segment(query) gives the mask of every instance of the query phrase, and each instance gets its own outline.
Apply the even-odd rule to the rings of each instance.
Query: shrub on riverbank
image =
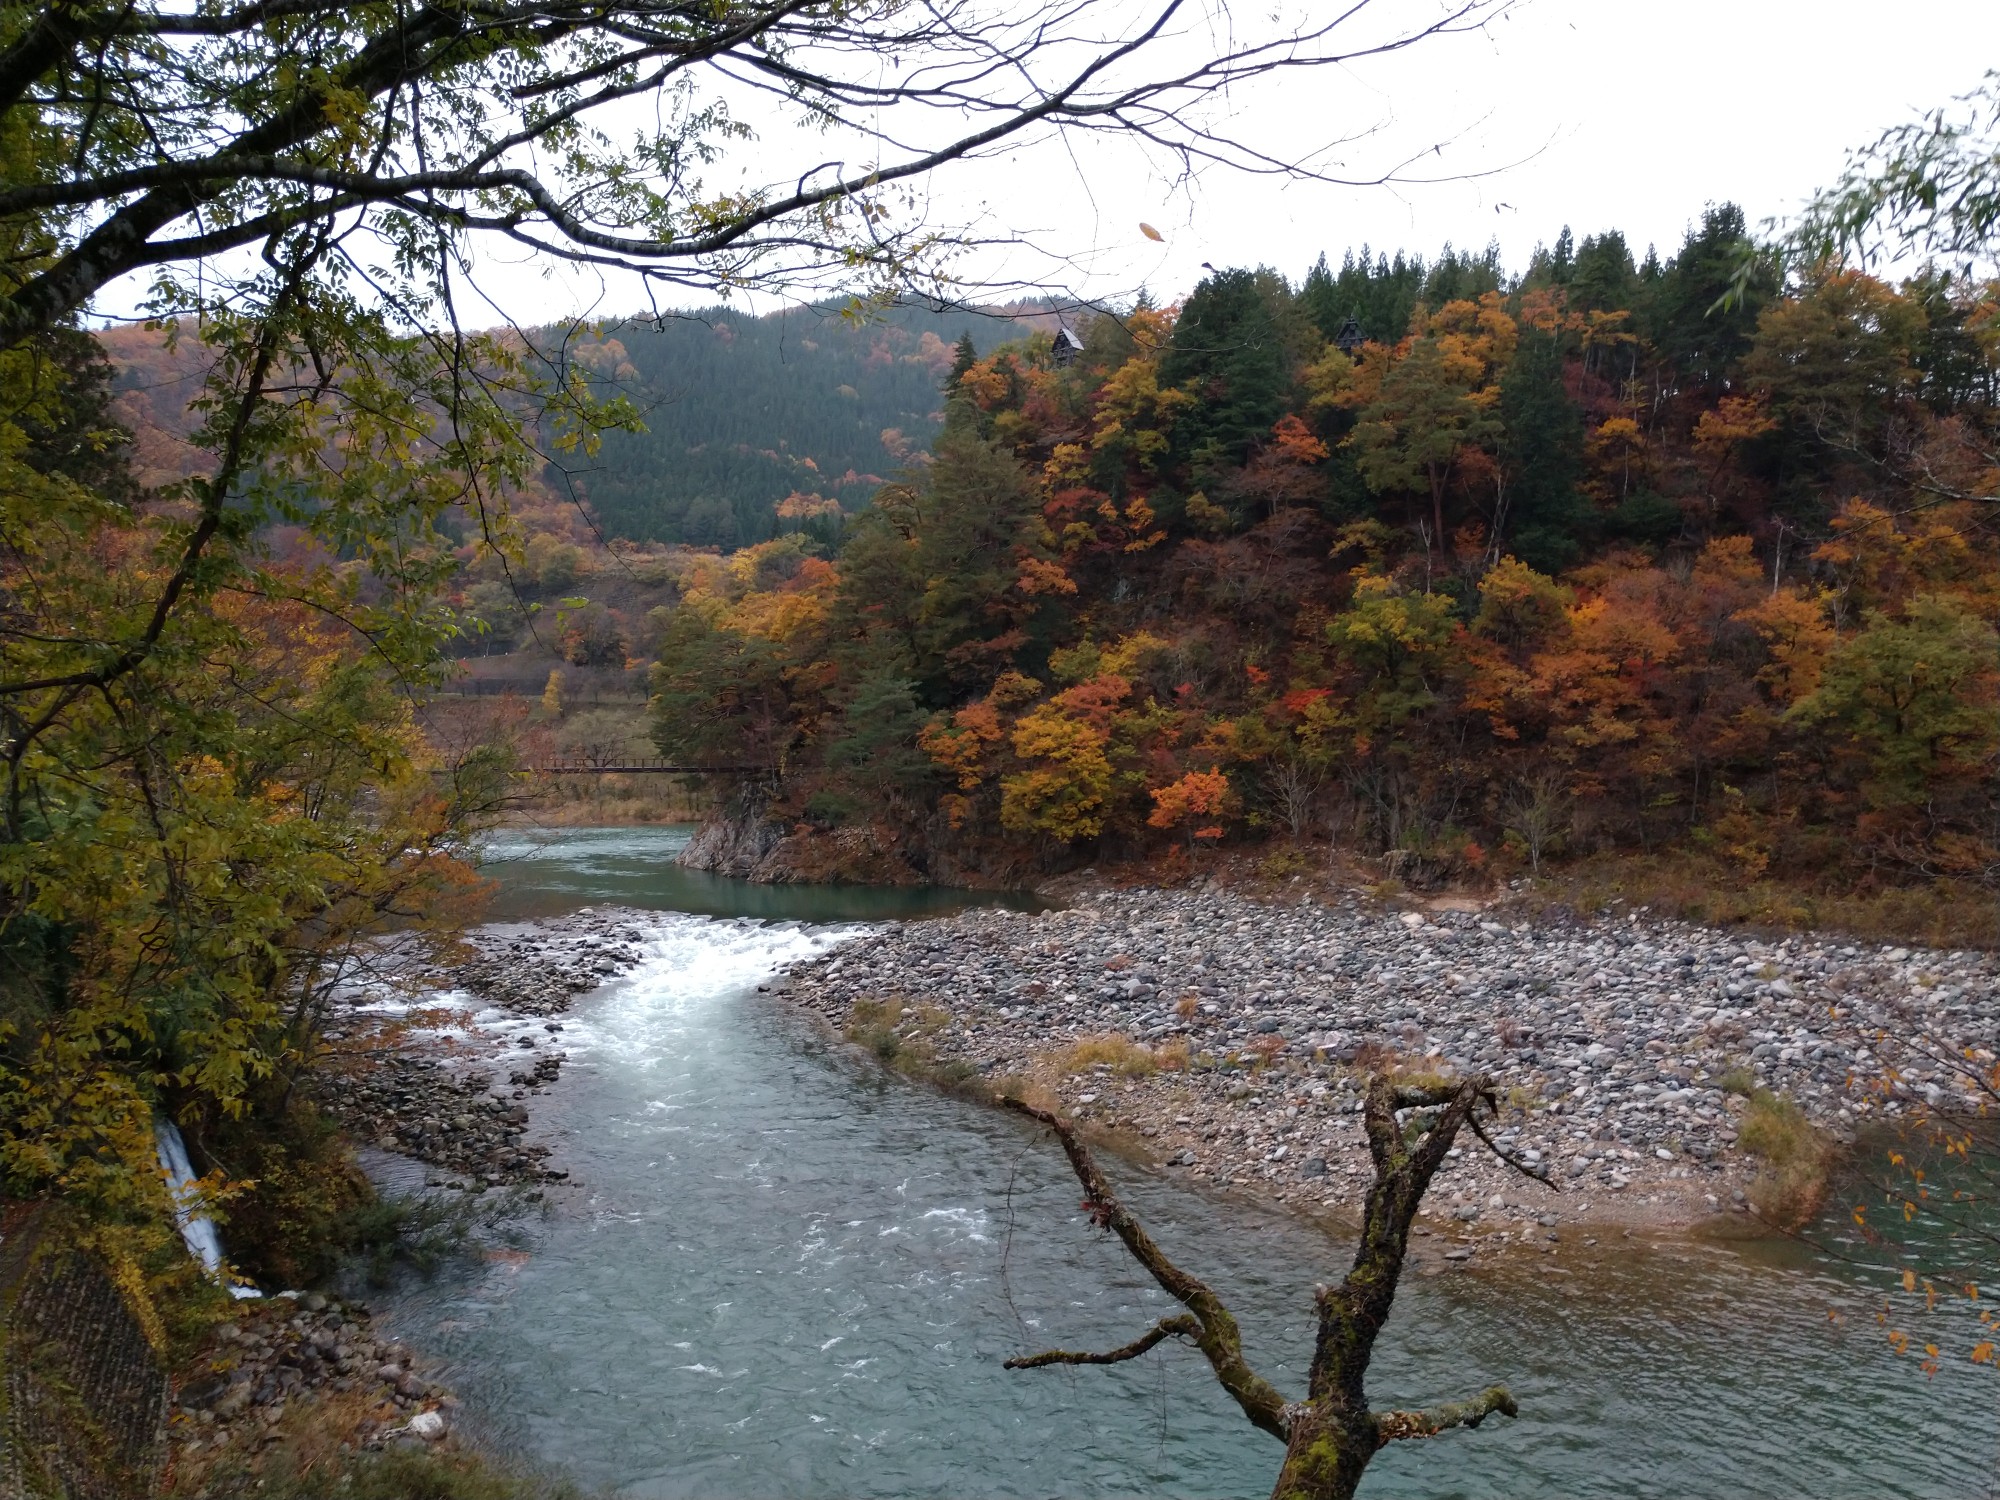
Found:
[[[233,1266],[255,1284],[273,1289],[307,1287],[331,1273],[343,1255],[357,1246],[348,1227],[371,1210],[377,1196],[333,1122],[308,1103],[295,1100],[288,1106],[233,1120],[224,1118],[190,1136],[207,1159],[222,1162],[236,1184],[218,1211]]]
[[[936,1006],[925,1006],[912,1013],[906,1012],[904,1002],[895,998],[879,1001],[856,1001],[845,1029],[847,1039],[872,1051],[883,1063],[910,1077],[953,1091],[977,1091],[978,1071],[960,1060],[939,1060],[930,1035],[950,1020],[949,1014]]]
[[[1794,1100],[1757,1086],[1739,1073],[1724,1077],[1723,1085],[1744,1096],[1748,1104],[1739,1126],[1738,1147],[1760,1159],[1763,1168],[1753,1188],[1752,1199],[1759,1214],[1773,1224],[1790,1229],[1809,1220],[1823,1202],[1836,1152],[1832,1142],[1816,1127]]]
[[[1660,916],[1708,926],[1790,931],[1833,931],[1858,939],[1947,949],[2000,947],[2000,910],[1989,893],[1972,882],[1944,879],[1910,886],[1851,880],[1851,873],[1835,867],[1811,877],[1753,880],[1709,855],[1680,853],[1597,857],[1556,872],[1515,898],[1516,904],[1537,913],[1561,907],[1587,915],[1643,906]]]

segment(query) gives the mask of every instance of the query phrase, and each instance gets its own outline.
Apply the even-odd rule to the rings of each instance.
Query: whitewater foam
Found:
[[[874,930],[864,925],[820,926],[742,918],[722,919],[667,912],[640,924],[642,957],[634,967],[604,987],[589,1006],[572,1015],[564,1035],[564,1046],[573,1056],[604,1055],[640,1065],[653,1061],[704,1009],[772,977],[784,966],[805,960]]]

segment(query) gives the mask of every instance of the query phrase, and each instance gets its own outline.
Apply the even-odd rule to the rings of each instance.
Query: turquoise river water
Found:
[[[858,923],[917,918],[968,899],[961,893],[751,887],[674,868],[679,830],[576,830],[496,841],[492,866],[512,919],[610,901],[655,912],[639,969],[578,1002],[563,1037],[571,1061],[535,1121],[573,1181],[547,1219],[527,1226],[525,1248],[402,1290],[383,1307],[396,1329],[435,1357],[489,1441],[609,1493],[631,1497],[1253,1496],[1268,1493],[1280,1447],[1245,1423],[1193,1352],[1170,1345],[1116,1368],[1008,1373],[1001,1360],[1025,1349],[1122,1344],[1163,1313],[1163,1297],[1080,1212],[1076,1185],[1052,1144],[1007,1116],[917,1087],[852,1054],[756,986],[782,963],[851,937]],[[1889,1353],[1872,1315],[1882,1282],[1790,1246],[1609,1242],[1406,1282],[1370,1378],[1377,1406],[1426,1404],[1507,1382],[1522,1416],[1381,1454],[1363,1487],[1366,1496],[1970,1496],[1991,1493],[1995,1460],[1993,1379],[1956,1362],[1931,1379]],[[1319,1230],[1121,1163],[1118,1176],[1158,1239],[1232,1302],[1257,1366],[1284,1389],[1296,1389],[1311,1340],[1311,1286],[1344,1271],[1352,1246]]]

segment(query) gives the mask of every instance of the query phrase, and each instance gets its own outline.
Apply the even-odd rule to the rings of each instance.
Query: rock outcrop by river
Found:
[[[1005,842],[955,828],[943,814],[902,824],[880,821],[829,828],[781,817],[761,790],[748,787],[712,809],[676,860],[682,867],[762,884],[801,885],[834,883],[900,887],[928,884],[990,890],[1022,887],[1047,874],[1051,866],[1036,864]]]
[[[1744,1099],[1722,1085],[1750,1080],[1795,1099],[1826,1132],[1845,1137],[1868,1111],[1898,1112],[1913,1094],[1937,1102],[1952,1080],[1916,1055],[1893,1055],[1879,1038],[1923,1032],[1947,1046],[1990,1047],[2000,1020],[2000,989],[1992,956],[1858,945],[1827,935],[1770,940],[1630,917],[1585,924],[1532,925],[1479,912],[1384,909],[1357,897],[1257,899],[1234,890],[1085,889],[1069,908],[1032,915],[991,908],[881,931],[794,971],[789,992],[841,1028],[854,1022],[857,1003],[902,1002],[898,1033],[992,1080],[1014,1075],[1049,1089],[1072,1114],[1136,1137],[1155,1158],[1214,1183],[1257,1187],[1301,1207],[1352,1204],[1370,1180],[1357,1086],[1362,1068],[1393,1059],[1429,1072],[1492,1074],[1510,1106],[1499,1141],[1564,1193],[1528,1181],[1470,1142],[1440,1178],[1432,1202],[1463,1222],[1502,1208],[1523,1225],[1552,1216],[1675,1222],[1743,1205],[1747,1166],[1734,1148]],[[1102,1038],[1148,1046],[1161,1066]],[[1904,1070],[1895,1088],[1879,1087],[1891,1061]]]

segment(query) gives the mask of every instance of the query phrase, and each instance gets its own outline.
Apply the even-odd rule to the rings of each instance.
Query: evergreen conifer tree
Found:
[[[1509,476],[1511,552],[1541,572],[1554,573],[1577,559],[1594,518],[1577,486],[1584,459],[1583,423],[1563,383],[1563,351],[1556,338],[1535,335],[1524,338],[1501,379],[1499,408],[1504,430],[1500,456]]]

